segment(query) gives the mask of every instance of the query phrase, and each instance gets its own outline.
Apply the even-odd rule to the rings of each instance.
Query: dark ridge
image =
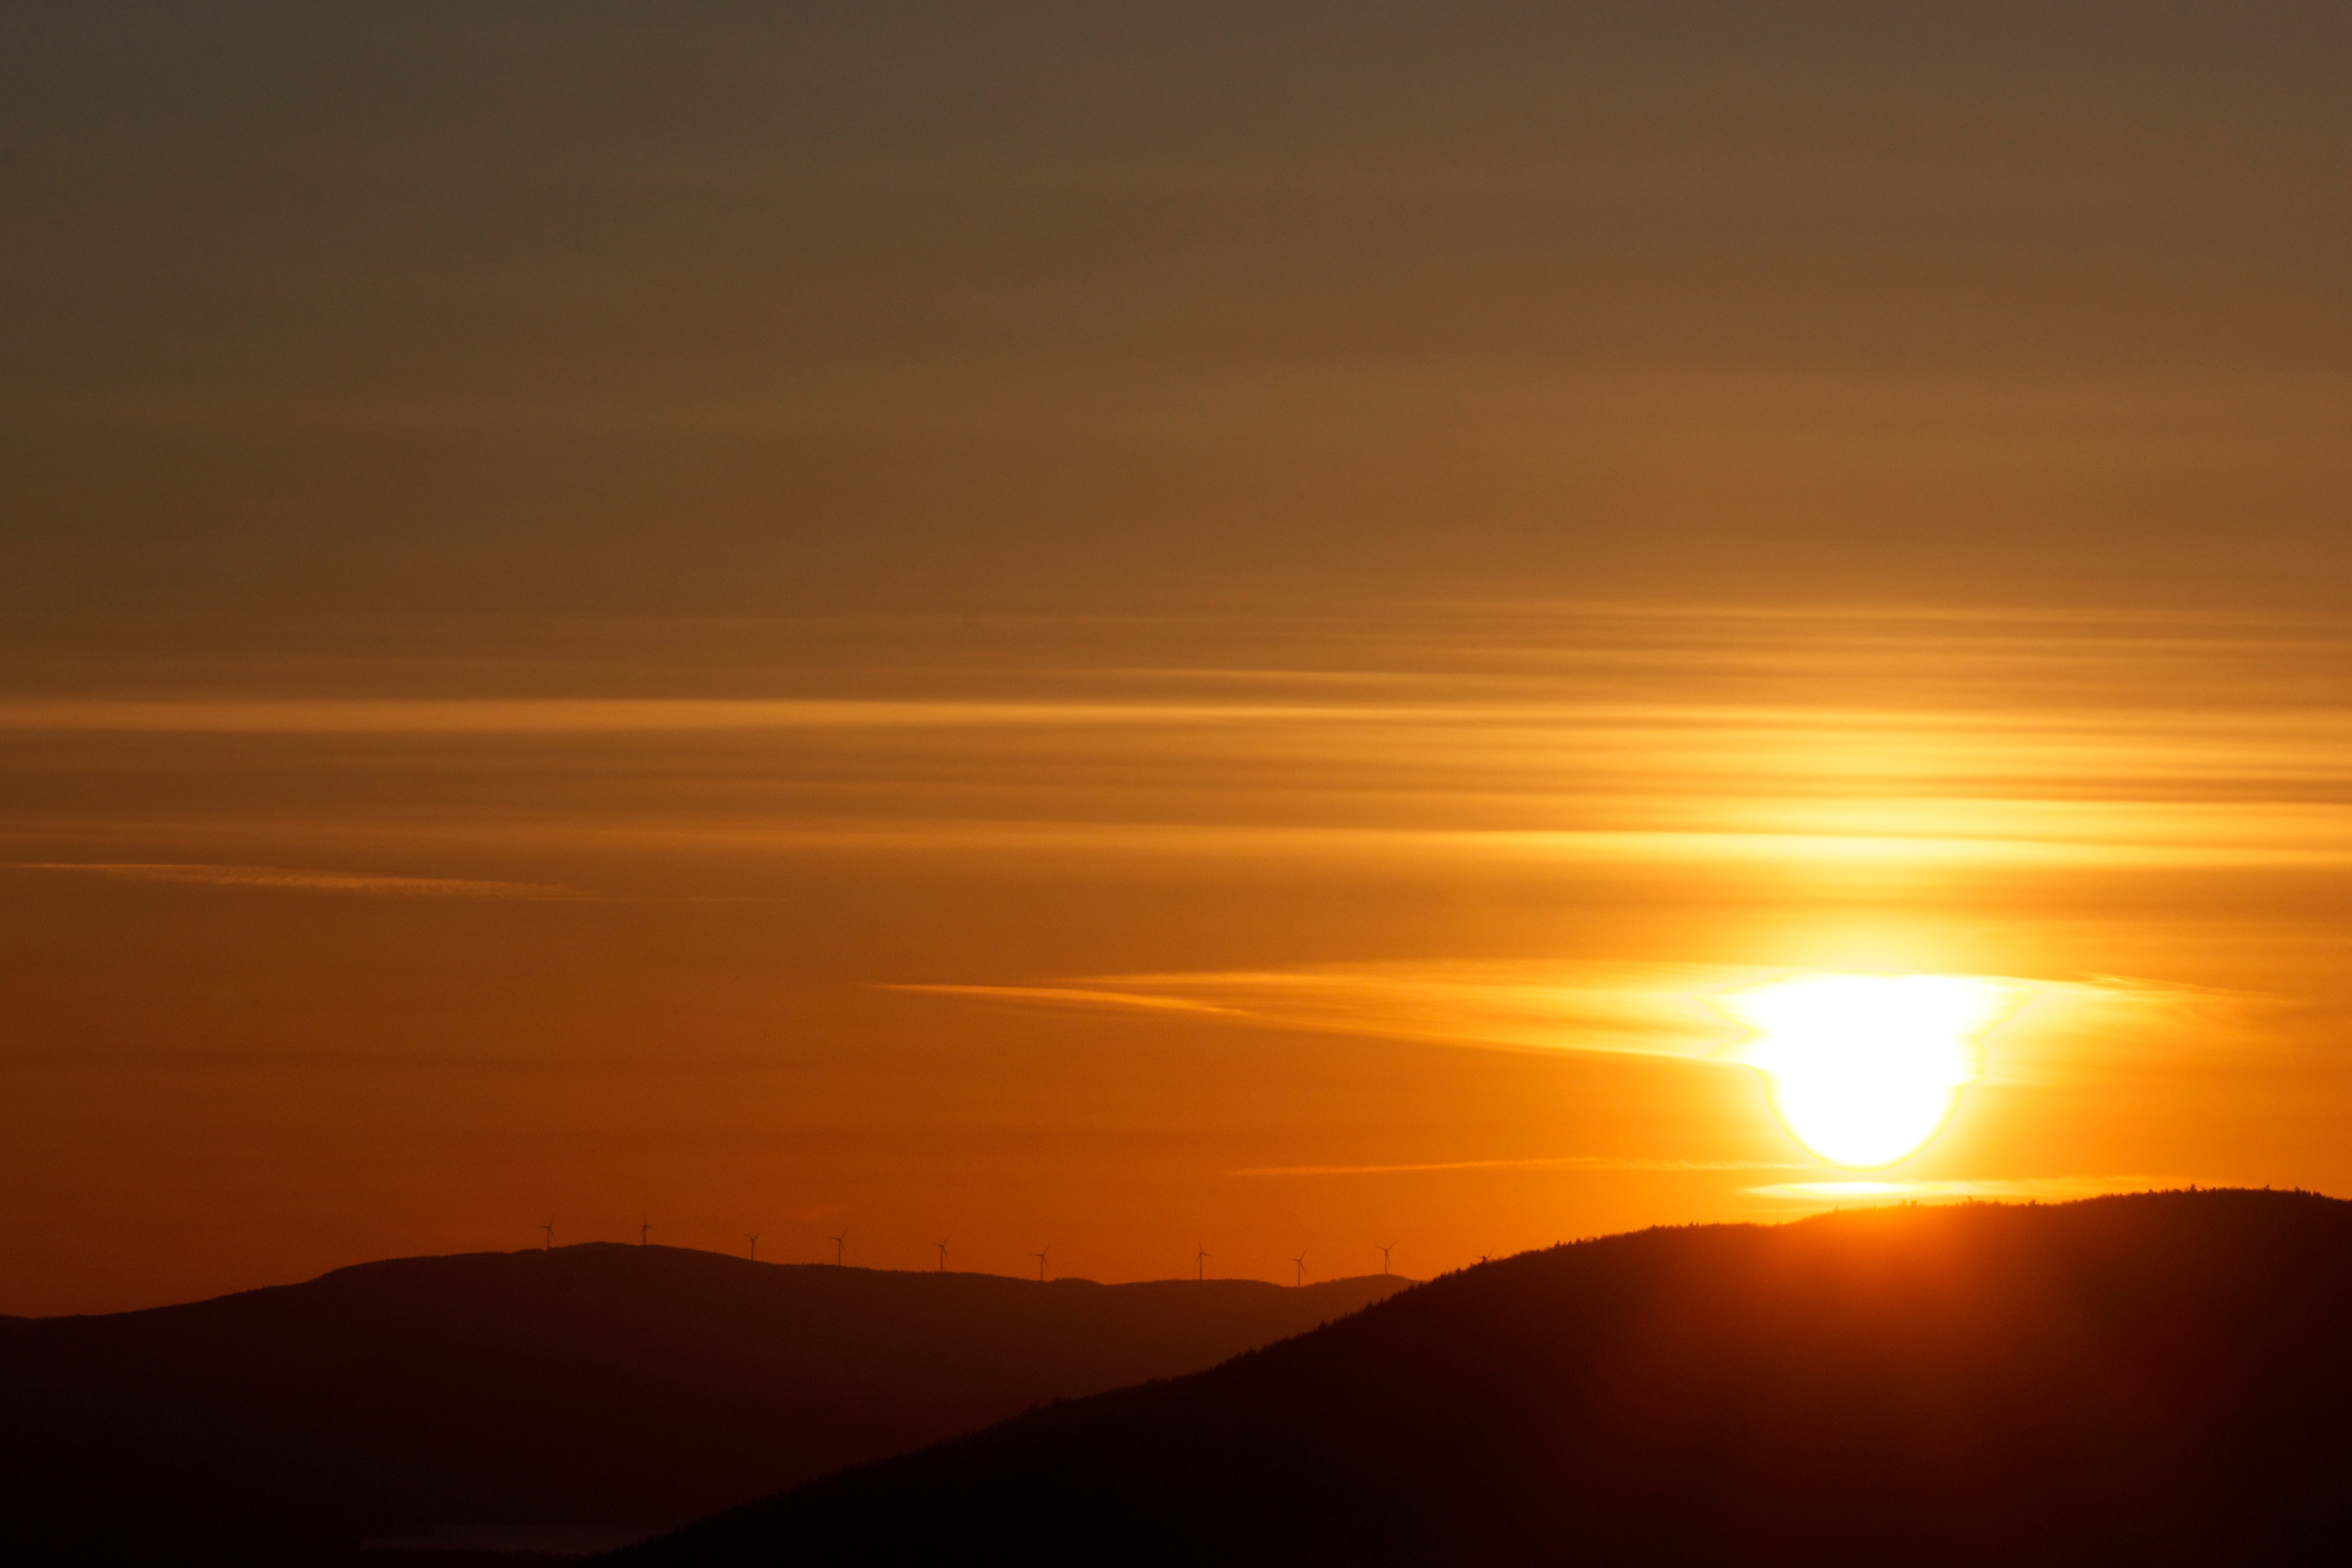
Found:
[[[1450,1275],[1323,1329],[1192,1375],[1050,1406],[931,1449],[835,1475],[618,1554],[615,1568],[785,1563],[863,1563],[1003,1554],[1043,1563],[1878,1564],[2299,1563],[2352,1560],[2352,1205],[2302,1193],[2211,1191],[2145,1194],[2051,1206],[1973,1205],[1850,1212],[1786,1226],[1666,1228],[1551,1248]]]
[[[593,1244],[541,1251],[404,1259],[341,1269],[307,1283],[132,1313],[0,1321],[0,1454],[12,1498],[1,1545],[18,1560],[384,1563],[390,1554],[355,1550],[363,1538],[415,1536],[456,1525],[667,1528],[839,1468],[977,1428],[1043,1402],[1194,1370],[1353,1311],[1408,1283],[1374,1277],[1289,1289],[1239,1279],[1119,1284],[765,1263],[676,1248]]]

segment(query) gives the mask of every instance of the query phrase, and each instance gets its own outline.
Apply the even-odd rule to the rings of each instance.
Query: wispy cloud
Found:
[[[557,885],[481,879],[423,878],[258,866],[183,863],[15,862],[7,869],[84,873],[114,880],[391,897],[531,900],[572,900],[589,897],[581,890]]]
[[[1225,1173],[1232,1177],[1318,1177],[1496,1170],[1546,1170],[1668,1173],[1744,1171],[1788,1171],[1811,1168],[1790,1163],[1761,1162],[1713,1162],[1655,1158],[1601,1156],[1564,1156],[1384,1164],[1324,1164],[1243,1169]]]
[[[297,699],[205,700],[0,699],[0,731],[212,734],[330,735],[631,734],[861,729],[946,729],[1289,723],[1357,716],[1355,710],[1328,706],[1164,702],[709,699]]]
[[[1706,998],[1767,973],[1731,966],[1466,963],[1321,965],[1296,969],[1101,976],[1042,986],[907,985],[896,989],[935,992],[987,1001],[1185,1012],[1288,1029],[1525,1049],[1578,1049],[1699,1056],[1738,1037],[1728,1020],[1707,1010]]]
[[[352,804],[352,832],[467,832],[662,850],[982,861],[1177,875],[1244,868],[1605,867],[1668,876],[1798,872],[1931,889],[1974,871],[2042,878],[2144,870],[2337,870],[2352,860],[2352,639],[2336,621],[2258,626],[2212,619],[1786,614],[1563,605],[1427,607],[1379,620],[1095,628],[1075,666],[1015,638],[992,665],[918,629],[888,677],[849,658],[804,695],[767,697],[0,696],[0,728],[27,749],[93,747],[174,762],[148,771],[212,819],[237,816],[219,766],[244,764],[247,747],[319,745],[342,762],[498,769],[500,795],[388,821],[372,801]],[[1192,661],[1213,634],[1255,661],[1210,669]]]
[[[1249,1017],[1244,1011],[1188,998],[1071,987],[926,984],[898,984],[880,986],[885,990],[959,996],[1009,1003],[1031,1002],[1052,1006],[1089,1007],[1212,1015],[1232,1017]]]
[[[1751,1195],[1819,1205],[1860,1204],[1944,1200],[2069,1200],[2117,1193],[2170,1189],[2211,1183],[2179,1177],[2125,1174],[1952,1180],[1837,1181],[1783,1183],[1746,1189]]]
[[[1042,985],[914,984],[890,988],[1014,1005],[1129,1010],[1297,1031],[1513,1050],[1627,1053],[1729,1063],[1752,1031],[1722,1005],[1730,994],[1790,975],[1790,970],[1747,965],[1460,961],[1321,965],[1291,969],[1090,977]],[[2067,981],[1980,975],[2006,1002],[2005,1017],[1986,1037],[1987,1082],[2035,1082],[2126,1052],[2150,1060],[2193,1036],[2204,1049],[2246,1032],[2245,1017],[2263,999],[2116,977]]]

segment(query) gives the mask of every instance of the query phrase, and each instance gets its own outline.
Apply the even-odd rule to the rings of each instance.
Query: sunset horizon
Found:
[[[21,1454],[63,1521],[138,1521],[152,1562],[260,1542],[273,1466],[315,1488],[281,1560],[390,1567],[438,1552],[730,1563],[970,1478],[1108,1517],[1190,1477],[1233,1527],[1361,1490],[1400,1511],[1328,1561],[1435,1551],[1446,1509],[1492,1509],[1498,1559],[1530,1557],[1550,1498],[1686,1514],[1693,1561],[1925,1530],[1947,1460],[2039,1541],[2137,1542],[2133,1499],[2164,1496],[2186,1540],[2352,1541],[2238,1420],[2169,1345],[2208,1345],[2276,1433],[2352,1457],[2320,1409],[2352,1170],[2352,13],[2311,0],[1379,5],[436,0],[391,6],[34,1],[0,18],[0,538],[1,1386],[37,1391],[56,1440]],[[1801,1427],[1872,1475],[1871,1423],[1917,1421],[1849,1535],[1777,1505],[1778,1433]],[[1482,1434],[1414,1494],[1346,1389],[1390,1363],[1462,1369],[1412,1408]],[[1718,1489],[1687,1507],[1611,1477],[1615,1428]],[[1300,1401],[1301,1456],[1200,1436]],[[1011,1293],[1008,1282],[1262,1281],[1260,1290]],[[1796,1364],[1853,1396],[1810,1426]],[[630,1369],[630,1328],[698,1344]]]
[[[1448,605],[1386,616],[1424,657],[1408,671],[1362,620],[1318,623],[1313,669],[1294,647],[1238,668],[1171,667],[1167,618],[1084,632],[1160,643],[1071,670],[953,661],[900,634],[915,671],[862,668],[821,694],[707,696],[85,694],[0,703],[28,793],[2,878],[28,916],[19,945],[25,1072],[92,1086],[46,1137],[129,1137],[108,1178],[120,1215],[50,1205],[53,1264],[13,1275],[10,1312],[116,1310],[287,1281],[375,1257],[525,1247],[554,1213],[570,1238],[629,1239],[651,1214],[664,1240],[726,1252],[756,1229],[774,1259],[818,1260],[845,1223],[871,1264],[919,1268],[950,1230],[971,1268],[1024,1275],[1041,1242],[1099,1279],[1176,1277],[1212,1234],[1220,1272],[1280,1281],[1302,1245],[1334,1261],[1401,1237],[1417,1273],[1648,1223],[1777,1219],[1873,1196],[2056,1198],[2187,1184],[2344,1188],[2341,1155],[2296,1044],[2331,1019],[2326,921],[2297,927],[2348,853],[2341,806],[2236,797],[2336,773],[2336,737],[2297,704],[2249,699],[2287,660],[2312,679],[2313,628],[2142,616],[2076,621],[1887,613]],[[1740,997],[1846,977],[1968,987],[1990,1007],[1920,1138],[1849,1161],[1791,1133]],[[258,1167],[309,1146],[334,1181],[253,1194]],[[96,991],[90,957],[127,942],[142,957]],[[211,1081],[227,1097],[192,1121],[180,1096]],[[2061,707],[2019,713],[2017,693],[2057,686]],[[950,635],[1034,638],[1022,621]]]

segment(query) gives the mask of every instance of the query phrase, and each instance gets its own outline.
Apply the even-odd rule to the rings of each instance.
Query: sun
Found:
[[[1791,1136],[1818,1157],[1843,1166],[1868,1168],[1891,1164],[1919,1150],[1944,1127],[1965,1089],[1981,1075],[1979,1036],[1995,1021],[2003,996],[1999,988],[1985,982],[1959,977],[1816,975],[1775,982],[1730,995],[1728,1009],[1758,1032],[1733,1058],[1764,1073],[1773,1110]]]

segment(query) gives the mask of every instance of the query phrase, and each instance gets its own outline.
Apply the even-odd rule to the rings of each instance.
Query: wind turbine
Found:
[[[1301,1253],[1289,1260],[1294,1262],[1296,1272],[1295,1286],[1303,1286],[1303,1276],[1304,1261],[1307,1255],[1307,1249],[1303,1248]]]
[[[948,1242],[944,1239],[933,1243],[939,1253],[938,1270],[943,1272],[946,1259]]]
[[[641,1247],[646,1244],[646,1238],[651,1228],[647,1216],[641,1215],[640,1241]]]
[[[1045,1282],[1046,1262],[1050,1248],[1050,1244],[1048,1247],[1032,1255],[1039,1261],[1040,1267],[1039,1279],[1041,1283]]]
[[[1383,1255],[1383,1265],[1382,1273],[1385,1277],[1390,1274],[1390,1256],[1395,1244],[1373,1244]]]
[[[745,1233],[750,1246],[749,1257],[751,1261],[756,1261],[756,1246],[761,1233]]]
[[[1205,1279],[1205,1261],[1211,1255],[1206,1252],[1203,1246],[1196,1240],[1196,1280]]]
[[[843,1232],[827,1239],[835,1240],[836,1247],[836,1266],[842,1266],[845,1254],[845,1240],[847,1229]]]
[[[545,1236],[544,1250],[551,1252],[552,1236],[554,1226],[554,1221],[552,1217],[541,1226]]]

